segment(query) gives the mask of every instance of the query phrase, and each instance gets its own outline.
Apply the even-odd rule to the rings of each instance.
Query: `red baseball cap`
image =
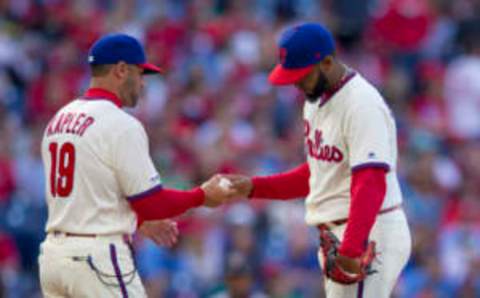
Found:
[[[334,41],[333,37],[329,31],[321,25],[316,23],[307,23],[287,29],[282,35],[279,42],[279,52],[280,62],[271,72],[268,79],[272,85],[285,85],[294,84],[307,75],[318,62],[322,61],[325,57],[334,53],[335,49]]]

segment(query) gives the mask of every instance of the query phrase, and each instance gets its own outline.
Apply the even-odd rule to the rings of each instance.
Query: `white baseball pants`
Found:
[[[41,288],[44,296],[48,298],[67,297],[123,297],[146,297],[145,291],[134,265],[130,249],[121,236],[81,237],[75,237],[49,234],[41,246],[39,259]]]
[[[402,209],[398,209],[384,214],[379,214],[370,234],[369,240],[376,241],[377,256],[373,263],[372,268],[378,272],[367,277],[363,282],[352,285],[344,285],[334,282],[328,278],[325,281],[326,298],[388,298],[391,294],[398,278],[402,270],[406,264],[410,255],[411,249],[411,237],[404,211]],[[330,229],[341,241],[346,227],[346,224]],[[323,256],[321,250],[319,250],[318,256],[321,267],[323,265]]]

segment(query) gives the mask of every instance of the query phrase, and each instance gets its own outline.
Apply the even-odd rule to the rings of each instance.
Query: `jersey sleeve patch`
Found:
[[[382,107],[378,106],[362,106],[350,111],[351,112],[347,118],[345,134],[346,133],[349,150],[349,162],[352,169],[360,165],[369,164],[386,164],[393,168],[395,157],[395,149],[396,143],[394,134],[395,132],[392,126],[391,120]]]
[[[147,197],[152,194],[163,189],[163,185],[161,184],[155,186],[154,187],[140,193],[133,195],[127,197],[127,200],[130,201],[134,201]]]

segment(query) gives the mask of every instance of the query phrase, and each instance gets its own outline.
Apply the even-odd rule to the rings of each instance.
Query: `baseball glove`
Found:
[[[358,258],[359,264],[359,270],[355,273],[347,271],[338,263],[338,249],[340,245],[340,242],[336,236],[330,231],[325,229],[320,232],[320,247],[321,247],[324,259],[323,269],[327,277],[336,282],[347,285],[356,283],[364,280],[367,276],[376,272],[377,271],[371,269],[371,264],[376,255],[375,246],[375,242],[373,241],[369,242],[366,250],[363,255]]]

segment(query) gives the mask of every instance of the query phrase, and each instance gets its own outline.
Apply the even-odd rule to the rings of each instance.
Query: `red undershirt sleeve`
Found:
[[[164,189],[160,185],[144,193],[129,197],[127,197],[131,207],[136,213],[138,218],[137,227],[139,227],[143,221],[164,219],[177,216],[192,208],[200,206],[204,203],[205,196],[203,190],[198,187],[188,191],[182,191],[170,189]]]
[[[342,243],[338,251],[342,255],[353,258],[361,256],[365,249],[369,234],[383,203],[386,192],[386,169],[375,167],[367,167],[353,172],[351,183],[351,202],[348,220]]]
[[[286,172],[268,176],[257,176],[252,178],[253,188],[249,197],[254,198],[281,200],[289,200],[307,196],[309,192],[309,182],[310,172],[307,162],[295,168]]]

